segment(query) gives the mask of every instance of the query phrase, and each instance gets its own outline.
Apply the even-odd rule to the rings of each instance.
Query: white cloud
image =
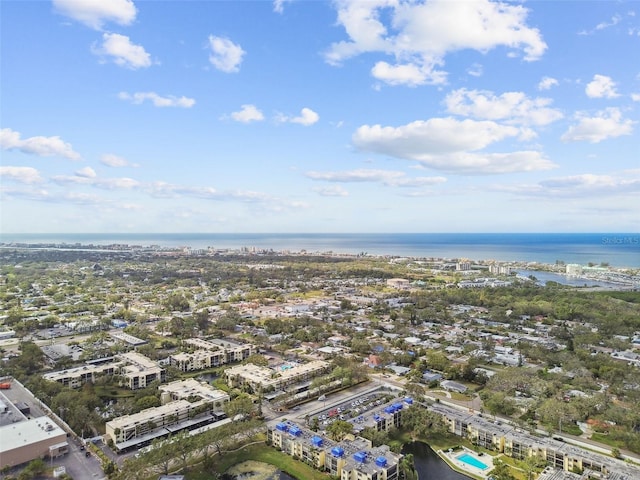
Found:
[[[498,96],[489,91],[469,90],[463,88],[450,92],[445,99],[448,112],[460,115],[492,120],[505,120],[511,123],[539,125],[546,125],[562,118],[562,113],[558,110],[549,108],[552,99],[544,98],[529,99],[524,92],[506,92]]]
[[[88,166],[87,166],[75,172],[75,175],[86,178],[95,178],[98,176],[97,175],[94,169]]]
[[[110,57],[114,63],[120,66],[132,69],[145,68],[151,66],[152,62],[150,56],[142,46],[131,43],[129,37],[124,35],[113,33],[104,33],[102,45],[93,44],[92,48],[92,52],[97,55],[104,57]]]
[[[631,96],[632,101],[636,102],[640,102],[640,93],[632,93]]]
[[[481,153],[459,152],[443,155],[435,155],[425,156],[421,163],[428,167],[446,172],[469,175],[498,174],[537,171],[553,169],[557,166],[538,151],[515,151],[506,153]]]
[[[134,166],[129,161],[122,157],[112,154],[103,154],[101,157],[100,162],[105,165],[111,167],[117,168],[122,167]]]
[[[442,84],[446,83],[446,72],[433,70],[432,65],[422,65],[410,64],[392,65],[384,61],[380,61],[372,68],[371,72],[373,77],[390,85],[405,85],[413,87],[426,84]]]
[[[292,118],[290,121],[293,123],[297,123],[305,126],[309,126],[314,124],[319,121],[319,115],[314,111],[306,107],[301,110],[301,115],[297,117]]]
[[[585,89],[586,95],[590,98],[614,98],[620,96],[616,91],[616,85],[610,77],[602,75],[596,74],[591,82],[588,83]]]
[[[144,186],[143,190],[153,197],[162,198],[192,198],[219,201],[233,201],[245,204],[251,204],[258,208],[263,208],[266,210],[277,211],[286,208],[305,208],[308,206],[301,202],[290,202],[261,192],[240,190],[228,191],[220,191],[212,187],[187,186],[187,185],[172,184],[162,181],[158,181]]]
[[[245,104],[241,106],[241,110],[236,112],[232,112],[231,116],[233,120],[244,123],[249,123],[253,121],[260,121],[264,120],[264,116],[262,112],[254,105],[250,104]]]
[[[547,48],[538,30],[527,26],[526,21],[528,10],[522,6],[486,0],[471,2],[453,2],[446,0],[419,2],[400,0],[373,0],[365,2],[358,0],[338,0],[337,4],[338,24],[343,26],[349,39],[332,44],[325,56],[326,61],[335,66],[350,58],[365,53],[379,53],[393,57],[397,65],[378,61],[372,71],[375,77],[393,85],[439,84],[446,80],[446,73],[435,68],[444,64],[444,59],[448,53],[468,49],[486,52],[501,46],[523,52],[525,61],[538,60]]]
[[[135,104],[141,104],[147,100],[151,101],[154,106],[159,107],[170,107],[191,108],[196,104],[195,100],[184,96],[178,97],[170,95],[168,96],[161,96],[154,92],[138,92],[131,94],[124,92],[120,92],[117,98],[130,101]]]
[[[322,196],[345,197],[349,195],[348,191],[343,188],[344,187],[338,186],[329,186],[325,187],[314,187],[312,190]]]
[[[558,86],[559,82],[554,78],[546,76],[541,79],[541,80],[538,84],[537,88],[542,91],[543,90],[548,90],[555,86]]]
[[[276,115],[276,121],[284,123],[293,123],[300,124],[304,126],[309,126],[314,124],[319,121],[319,115],[314,111],[306,107],[302,109],[300,115],[296,117],[290,117],[283,114]]]
[[[579,35],[591,35],[597,31],[603,30],[616,25],[622,20],[622,15],[616,14],[609,21],[605,21],[600,23],[596,25],[596,27],[591,30],[584,30],[579,32]],[[629,15],[632,16],[634,15]]]
[[[343,183],[361,183],[365,182],[376,183],[380,183],[386,186],[397,187],[418,187],[434,185],[446,182],[446,178],[442,177],[424,177],[408,178],[404,172],[400,171],[395,171],[371,169],[358,169],[356,170],[333,172],[325,172],[311,171],[304,174],[309,178],[314,180]]]
[[[22,139],[20,133],[8,128],[0,129],[0,148],[4,150],[18,150],[27,154],[32,154],[40,156],[58,156],[78,161],[81,157],[78,153],[74,151],[72,145],[61,140],[59,136],[46,137],[38,136]]]
[[[112,190],[128,190],[137,188],[141,186],[140,182],[130,178],[124,177],[122,178],[116,178],[100,179],[94,183],[97,187]]]
[[[415,121],[399,127],[384,127],[380,125],[364,125],[358,128],[353,136],[353,142],[359,148],[402,158],[421,159],[422,155],[449,153],[466,150],[478,150],[505,138],[517,136],[519,131],[516,127],[501,125],[491,121],[458,120],[448,117],[446,118],[433,118],[426,121]]]
[[[617,14],[612,17],[610,21],[606,22],[602,22],[596,26],[596,30],[602,30],[618,24],[622,19],[621,15]]]
[[[450,118],[433,118],[426,121],[417,121],[398,127],[383,127],[379,125],[365,125],[358,128],[352,138],[354,145],[361,150],[419,162],[425,166],[443,171],[467,174],[502,173],[522,171],[544,170],[554,168],[554,164],[537,151],[520,151],[505,153],[471,153],[482,149],[496,142],[512,137],[516,137],[522,133],[521,129],[511,126],[498,124],[492,121],[476,121],[468,119],[461,121]]]
[[[43,180],[38,171],[34,168],[30,167],[8,166],[0,166],[0,178],[5,179],[9,179],[21,183],[28,184],[41,183]]]
[[[579,124],[571,126],[562,136],[560,139],[566,142],[573,141],[587,141],[591,143],[598,143],[609,138],[613,138],[632,133],[635,122],[629,119],[623,119],[619,108],[609,108],[599,112],[595,116],[591,117],[584,113],[578,113],[576,116]]]
[[[234,43],[230,40],[226,38],[209,35],[209,45],[211,52],[209,59],[210,63],[220,70],[226,73],[233,73],[238,72],[244,56],[246,52],[242,49],[240,45]]]
[[[61,185],[87,185],[108,190],[129,190],[138,188],[142,186],[141,183],[133,179],[124,177],[122,178],[98,178],[94,171],[90,169],[93,173],[93,175],[85,169],[81,171],[77,172],[72,176],[59,175],[51,177],[51,180],[55,183]]]
[[[570,176],[553,178],[541,181],[535,184],[503,186],[492,187],[492,190],[507,192],[520,196],[526,196],[566,198],[586,198],[640,193],[640,178],[636,173],[635,178],[627,176],[623,177],[612,175],[581,174]]]
[[[478,63],[474,63],[474,64],[470,66],[467,70],[468,74],[475,77],[479,77],[483,75],[483,65]]]
[[[100,30],[105,22],[114,22],[120,25],[129,25],[135,20],[137,12],[136,8],[131,0],[53,0],[53,4],[55,8],[59,13],[82,23],[96,30]]]
[[[292,1],[294,0],[274,0],[273,3],[273,8],[274,12],[282,14],[284,10],[284,4]]]

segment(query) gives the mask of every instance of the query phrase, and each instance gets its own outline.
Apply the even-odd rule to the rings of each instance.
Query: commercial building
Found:
[[[166,437],[184,430],[193,430],[216,422],[224,419],[224,404],[229,401],[229,395],[210,386],[192,379],[176,381],[159,387],[163,404],[158,407],[149,408],[135,414],[119,417],[110,421],[105,424],[105,435],[111,440],[118,451],[124,451],[146,445],[155,439]]]
[[[403,455],[392,453],[387,445],[373,447],[370,441],[361,437],[349,436],[341,442],[337,442],[309,430],[294,423],[285,421],[276,421],[268,424],[267,442],[285,453],[335,477],[345,480],[398,480],[398,465]]]
[[[329,369],[329,363],[322,360],[315,360],[308,363],[292,364],[282,365],[274,369],[250,364],[240,365],[227,369],[224,373],[226,379],[229,386],[235,387],[243,385],[248,385],[255,391],[261,389],[266,392],[277,390],[283,390],[289,386],[311,379],[325,372]]]
[[[217,367],[223,365],[244,360],[257,351],[255,345],[249,344],[243,344],[223,339],[205,340],[197,338],[192,338],[184,341],[185,346],[197,348],[192,352],[186,352],[175,354],[170,356],[170,364],[185,372]]]
[[[33,399],[32,394],[14,379],[2,380],[10,387],[0,392],[0,468],[17,466],[38,458],[54,458],[68,453],[69,447],[65,431],[37,408],[26,403],[25,399]]]

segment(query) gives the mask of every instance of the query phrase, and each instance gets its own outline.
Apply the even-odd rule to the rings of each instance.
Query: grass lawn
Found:
[[[450,392],[451,394],[452,399],[459,401],[464,401],[468,402],[472,401],[474,397],[466,394],[462,394],[457,392]]]
[[[527,475],[524,469],[523,462],[507,456],[505,455],[500,456],[500,460],[511,467],[511,472],[514,477],[518,480],[526,480]],[[532,477],[535,478],[535,475]]]
[[[283,453],[265,444],[255,444],[234,452],[225,452],[222,457],[215,457],[215,471],[221,474],[227,471],[230,467],[248,460],[252,460],[267,463],[275,466],[279,469],[298,479],[311,480],[327,480],[327,474],[314,469],[314,468]],[[187,480],[210,480],[211,476],[210,472],[195,469],[191,472],[188,472],[186,476]]]
[[[569,434],[577,436],[579,436],[582,434],[582,430],[580,428],[577,424],[573,424],[565,425],[563,423],[562,427],[562,431]]]
[[[464,439],[454,434],[442,434],[434,433],[425,438],[419,438],[415,440],[426,443],[431,446],[433,450],[446,450],[462,445],[464,445],[470,448],[472,447],[471,443]],[[409,443],[414,440],[409,432],[405,432],[397,439],[404,443]]]
[[[94,387],[94,391],[97,396],[101,398],[115,399],[120,398],[129,398],[134,397],[135,393],[131,390],[123,388],[116,386],[104,386],[100,385]]]
[[[616,440],[612,438],[607,434],[600,433],[594,432],[591,437],[591,440],[602,443],[609,446],[613,447],[622,448],[626,448],[623,442]]]

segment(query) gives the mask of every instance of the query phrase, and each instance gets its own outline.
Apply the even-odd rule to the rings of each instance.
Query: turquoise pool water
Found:
[[[471,466],[484,470],[488,468],[488,466],[473,456],[467,453],[465,453],[455,458]]]

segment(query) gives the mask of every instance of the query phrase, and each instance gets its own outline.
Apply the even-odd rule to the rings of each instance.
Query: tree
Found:
[[[167,298],[164,303],[165,308],[170,311],[188,311],[190,308],[190,304],[186,297],[182,294],[174,293]]]
[[[338,442],[343,440],[346,435],[353,433],[353,425],[349,422],[341,420],[336,420],[328,426],[326,430],[328,434],[333,440]]]
[[[442,434],[447,432],[447,426],[441,415],[424,408],[416,406],[413,406],[402,410],[402,421],[403,429],[410,431],[414,439],[423,439],[427,438],[432,434]]]
[[[415,469],[414,459],[413,454],[407,454],[401,458],[399,465],[399,478],[402,480],[418,480],[418,475]]]
[[[171,445],[175,453],[181,461],[181,466],[183,474],[187,470],[189,457],[193,454],[197,447],[197,442],[195,441],[195,437],[191,436],[188,431],[182,431],[177,436],[173,437],[174,441]]]
[[[255,411],[255,406],[252,399],[249,395],[245,394],[240,394],[239,396],[224,404],[224,410],[227,416],[232,419],[239,415],[242,419],[250,417]]]
[[[514,476],[511,472],[511,467],[499,459],[495,459],[493,463],[495,468],[490,472],[490,476],[495,480],[515,480]]]
[[[250,363],[259,366],[268,366],[268,361],[266,357],[264,355],[256,353],[251,355],[244,360],[243,363]]]

